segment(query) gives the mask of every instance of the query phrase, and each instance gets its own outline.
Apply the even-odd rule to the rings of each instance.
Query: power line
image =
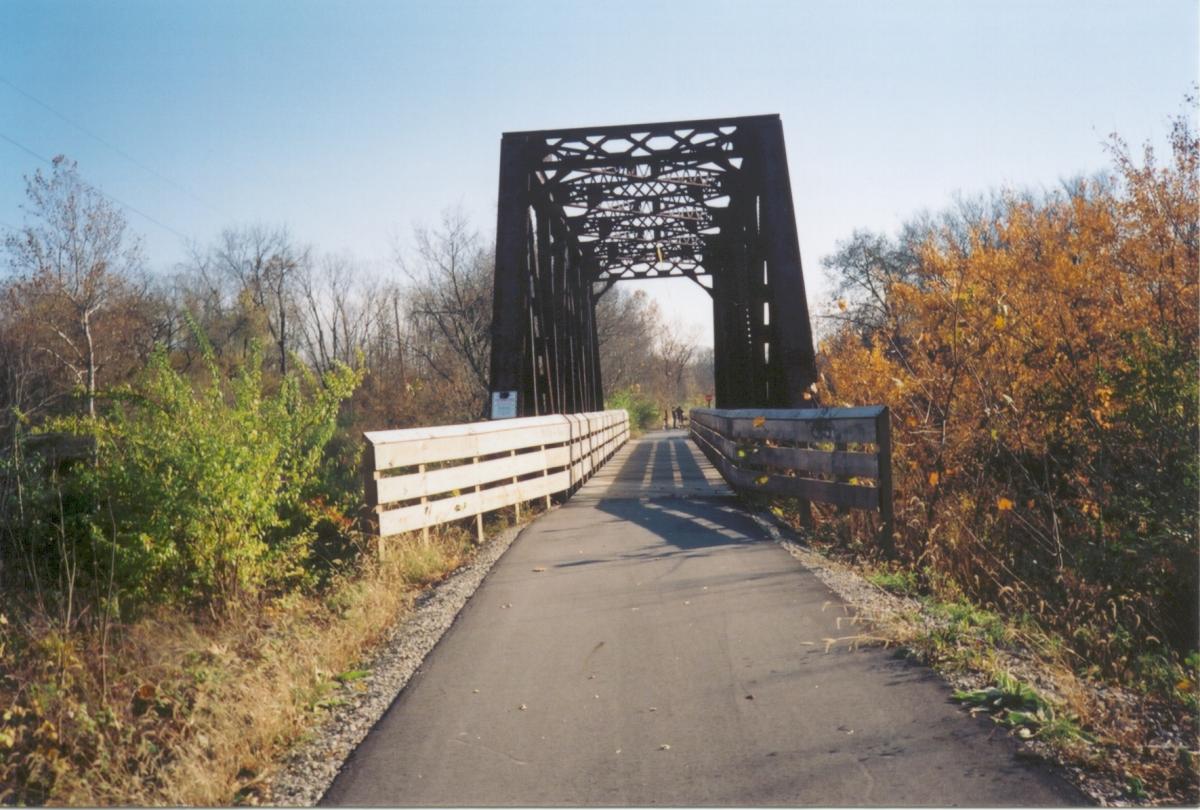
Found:
[[[138,160],[124,150],[108,141],[45,102],[19,87],[1,75],[0,82],[41,107],[94,140],[110,149],[129,162],[150,174],[160,181],[174,188],[215,213],[228,220],[224,213],[177,182],[163,175],[159,172]]]
[[[87,184],[102,196],[182,239],[186,241],[195,241],[188,236],[107,192],[92,183]],[[55,166],[54,161],[41,155],[1,132],[0,138],[50,166]]]

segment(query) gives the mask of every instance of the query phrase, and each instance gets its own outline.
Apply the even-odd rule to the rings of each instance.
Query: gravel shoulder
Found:
[[[903,625],[903,633],[935,628],[939,622],[918,600],[888,592],[864,579],[851,566],[828,557],[805,545],[792,529],[767,511],[751,511],[751,516],[775,542],[783,547],[853,608],[870,644],[889,638],[889,626]],[[1098,805],[1117,807],[1157,805],[1170,806],[1195,806],[1200,793],[1200,773],[1192,787],[1193,798],[1181,800],[1178,795],[1131,799],[1125,782],[1112,774],[1082,766],[1040,739],[1019,740],[1019,755],[1043,761],[1059,769],[1066,779]],[[1141,756],[1196,747],[1195,735],[1131,690],[1116,686],[1076,680],[1071,688],[1088,690],[1089,703],[1106,707],[1111,722],[1115,716],[1150,727],[1149,742]],[[1050,674],[1039,667],[1035,656],[1019,649],[995,651],[1004,670],[1053,700],[1062,700],[1062,689]],[[964,690],[982,689],[992,685],[985,674],[968,670],[949,671],[933,668],[952,688]],[[1088,755],[1096,761],[1117,760],[1131,755],[1111,744],[1090,746]],[[901,637],[896,645],[905,645]]]
[[[525,527],[515,526],[502,531],[479,548],[473,560],[460,568],[445,580],[418,597],[411,611],[393,627],[387,638],[362,666],[371,673],[360,680],[344,684],[337,696],[343,703],[332,708],[326,718],[280,762],[268,785],[266,803],[281,806],[315,806],[329,788],[345,760],[384,714],[458,615],[488,573]]]

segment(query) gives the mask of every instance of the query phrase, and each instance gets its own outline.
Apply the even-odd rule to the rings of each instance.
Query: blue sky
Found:
[[[129,223],[143,235],[152,267],[166,271],[184,256],[181,234],[205,244],[229,224],[282,224],[319,251],[346,251],[386,273],[391,244],[450,205],[460,204],[485,233],[494,229],[499,138],[502,131],[770,113],[783,116],[810,303],[825,293],[818,260],[856,228],[891,230],[916,211],[1002,185],[1051,189],[1060,179],[1108,166],[1102,143],[1115,130],[1132,143],[1160,142],[1197,77],[1199,8],[1195,0],[1124,2],[648,2],[183,2],[0,2],[0,224],[20,225],[24,176],[40,165],[29,153],[72,156],[87,179],[162,225],[130,212]],[[671,314],[707,331],[707,296],[682,282],[645,283]]]

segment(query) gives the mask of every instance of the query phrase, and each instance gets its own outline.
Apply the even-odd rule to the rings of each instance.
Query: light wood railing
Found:
[[[464,424],[365,433],[364,473],[369,532],[385,537],[474,516],[481,540],[483,514],[543,497],[548,507],[552,494],[573,492],[629,438],[628,414],[622,410],[565,415],[553,415]]]

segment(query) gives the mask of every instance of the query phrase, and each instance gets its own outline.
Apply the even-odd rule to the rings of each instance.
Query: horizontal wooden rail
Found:
[[[894,554],[894,518],[891,475],[891,446],[890,413],[885,406],[850,408],[796,409],[691,410],[689,419],[692,438],[730,485],[739,490],[793,496],[804,500],[830,503],[846,508],[879,510],[882,524],[880,542],[888,555]]]
[[[629,438],[628,413],[620,410],[566,415],[553,415],[456,425],[365,433],[364,474],[369,531],[385,537],[476,515],[477,531],[481,531],[483,513],[562,492],[570,492],[580,485]]]

